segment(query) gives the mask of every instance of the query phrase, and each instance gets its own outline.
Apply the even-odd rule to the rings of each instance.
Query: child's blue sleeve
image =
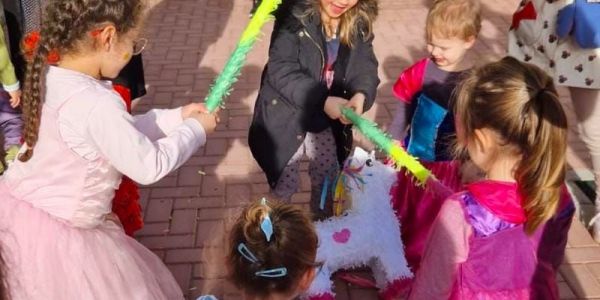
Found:
[[[557,26],[556,33],[560,38],[564,38],[570,34],[573,30],[574,25],[575,9],[575,3],[568,5],[561,9],[558,14],[557,19]]]

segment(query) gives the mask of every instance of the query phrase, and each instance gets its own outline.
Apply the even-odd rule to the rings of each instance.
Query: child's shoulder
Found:
[[[430,59],[428,58],[423,58],[404,70],[402,71],[393,87],[393,92],[396,97],[405,102],[411,102],[413,97],[422,87],[423,80],[426,68]]]
[[[274,15],[276,20],[275,24],[277,29],[284,29],[290,31],[295,31],[299,30],[303,27],[301,18],[309,18],[312,16],[306,12],[311,8],[301,1],[292,1],[286,2],[284,1],[278,8],[274,13]]]
[[[412,72],[415,73],[417,72],[422,73],[424,72],[429,62],[431,61],[429,57],[426,57],[419,60],[404,70],[402,73]]]
[[[47,84],[46,103],[55,106],[61,106],[67,102],[69,106],[74,103],[82,107],[89,107],[90,109],[99,105],[108,105],[117,108],[123,106],[120,96],[113,90],[111,82],[97,80],[89,76],[76,72],[55,67],[51,67],[47,75]]]

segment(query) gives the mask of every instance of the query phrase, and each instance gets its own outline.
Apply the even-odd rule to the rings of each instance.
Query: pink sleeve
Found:
[[[393,92],[395,96],[403,102],[410,103],[415,94],[420,91],[422,87],[424,74],[428,59],[422,59],[407,69],[403,71],[397,80],[393,87]]]
[[[120,172],[138,183],[145,185],[153,184],[184,164],[206,141],[206,134],[201,124],[195,119],[187,118],[163,137],[156,140],[152,140],[136,127],[135,120],[125,109],[123,101],[115,96],[116,99],[107,99],[107,101],[98,101],[89,111],[86,124],[87,136],[100,154],[110,162],[110,164]],[[177,119],[176,110],[172,110],[172,118]],[[163,126],[168,127],[173,124],[166,124]],[[166,114],[162,117],[169,118]]]
[[[468,241],[471,234],[471,228],[465,219],[463,210],[459,202],[448,199],[443,205],[436,220],[433,225],[430,234],[425,250],[423,260],[415,280],[409,299],[448,299],[451,297],[457,276],[459,264],[465,261],[468,255]]]
[[[184,121],[182,118],[182,107],[172,109],[153,109],[141,115],[133,115],[135,128],[146,135],[150,140],[155,141],[164,137],[174,130]]]

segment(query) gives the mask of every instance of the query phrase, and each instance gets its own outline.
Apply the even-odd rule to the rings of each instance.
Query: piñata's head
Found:
[[[339,180],[342,180],[346,194],[350,196],[352,203],[352,211],[359,212],[371,210],[389,209],[389,192],[392,185],[396,179],[396,173],[394,168],[381,162],[376,159],[374,152],[369,153],[357,146],[352,155],[346,160]]]

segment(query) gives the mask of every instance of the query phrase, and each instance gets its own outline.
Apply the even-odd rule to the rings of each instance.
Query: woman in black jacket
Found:
[[[322,195],[323,185],[332,182],[339,169],[339,165],[347,158],[352,145],[351,124],[341,116],[340,106],[350,107],[360,114],[370,109],[374,101],[379,80],[377,73],[378,63],[372,48],[373,35],[372,24],[377,14],[377,0],[287,0],[276,14],[276,23],[272,34],[268,62],[263,72],[261,85],[249,134],[249,144],[254,157],[266,174],[272,192],[278,197],[288,201],[296,191],[299,183],[299,160],[306,154],[309,158],[309,174],[311,178],[311,209],[318,219],[330,215],[332,201],[326,201],[327,205],[323,206],[326,195]]]

